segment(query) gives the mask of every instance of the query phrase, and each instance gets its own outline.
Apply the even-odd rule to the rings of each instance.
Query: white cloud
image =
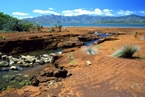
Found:
[[[140,13],[145,14],[145,11],[139,11]]]
[[[80,15],[86,14],[90,15],[94,13],[93,12],[88,10],[82,9],[77,9],[73,10],[75,16]]]
[[[53,8],[49,8],[48,10],[43,10],[37,9],[33,10],[33,12],[41,14],[49,14],[60,15],[60,14],[54,11],[53,12]]]
[[[67,16],[71,16],[84,15],[84,14],[89,15],[101,15],[112,16],[114,15],[110,12],[114,11],[112,10],[107,9],[101,10],[98,8],[97,8],[93,10],[77,9],[71,10],[66,10],[62,11],[62,15]]]
[[[97,15],[102,15],[103,14],[103,10],[102,12],[99,8],[97,8],[94,10],[94,14]]]
[[[69,10],[64,10],[66,11],[62,11],[62,14],[65,16],[73,16],[73,11]]]
[[[125,10],[121,10],[117,12],[117,14],[122,15],[129,15],[135,13],[132,11],[128,11],[130,10],[124,11]]]
[[[113,14],[111,12],[114,10],[104,9],[103,11],[106,16],[113,16]]]
[[[28,16],[29,14],[21,12],[13,12],[12,15],[23,16]]]
[[[49,8],[49,10],[55,10],[53,8]]]

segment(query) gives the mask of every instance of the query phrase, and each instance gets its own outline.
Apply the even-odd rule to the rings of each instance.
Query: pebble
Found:
[[[87,65],[91,65],[91,62],[90,61],[86,61]]]
[[[11,66],[10,69],[13,70],[17,70],[17,67],[15,66]]]

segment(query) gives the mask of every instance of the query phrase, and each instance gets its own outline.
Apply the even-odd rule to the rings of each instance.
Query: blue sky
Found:
[[[91,15],[108,16],[122,16],[126,15],[135,14],[145,16],[145,0],[1,0],[0,8],[0,12],[3,12],[7,14],[21,19],[22,18],[30,18],[43,15],[49,15],[51,14],[69,16],[75,16],[85,14]]]

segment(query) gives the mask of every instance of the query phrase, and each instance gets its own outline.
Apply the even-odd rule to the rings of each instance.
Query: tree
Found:
[[[41,30],[41,26],[38,24],[37,23],[36,27],[39,32]]]
[[[60,25],[58,26],[59,32],[61,32],[62,26],[63,25]]]
[[[17,19],[18,18],[15,18],[1,12],[0,13],[0,30],[8,31],[12,32],[10,31],[20,31],[18,32],[23,31],[29,31],[30,29],[30,28],[34,25],[26,21]]]

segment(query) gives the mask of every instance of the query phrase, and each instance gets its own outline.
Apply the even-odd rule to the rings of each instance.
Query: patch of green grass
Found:
[[[98,46],[97,44],[97,48],[100,49],[103,47],[99,45]]]
[[[128,58],[132,58],[133,54],[139,50],[139,46],[131,45],[124,45],[121,47],[122,48],[112,54],[112,56],[117,57]]]
[[[76,60],[72,60],[71,63],[73,65],[77,64]]]
[[[68,54],[69,59],[72,60],[74,59],[72,53]]]
[[[112,49],[113,50],[115,50],[113,46]]]

